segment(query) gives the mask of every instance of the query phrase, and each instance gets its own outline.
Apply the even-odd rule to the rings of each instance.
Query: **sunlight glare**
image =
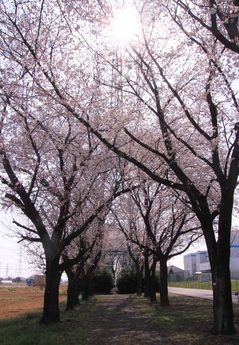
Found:
[[[111,25],[113,38],[121,44],[128,44],[132,42],[137,36],[140,28],[139,21],[136,14],[131,10],[123,10],[118,13],[117,13],[112,21]]]

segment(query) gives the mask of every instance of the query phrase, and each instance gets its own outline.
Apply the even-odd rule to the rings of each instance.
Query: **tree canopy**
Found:
[[[55,134],[61,134],[64,114],[72,126],[71,133],[82,133],[105,151],[104,164],[109,161],[107,155],[113,154],[128,162],[118,172],[127,180],[137,180],[137,168],[155,182],[174,190],[179,200],[193,212],[200,223],[207,245],[212,272],[214,299],[214,333],[230,333],[235,332],[231,294],[229,262],[232,215],[238,176],[239,153],[238,96],[238,1],[210,0],[186,1],[181,0],[129,1],[121,3],[111,0],[78,3],[70,1],[8,1],[1,2],[0,40],[2,124],[1,134],[5,140],[1,142],[2,166],[6,171],[7,165],[11,158],[4,153],[10,149],[8,142],[20,146],[19,152],[23,151],[23,144],[20,140],[20,132],[24,127],[24,136],[34,153],[28,160],[34,163],[28,184],[29,190],[34,191],[33,185],[29,184],[40,171],[40,157],[34,135],[40,131],[50,135],[44,126],[55,125]],[[135,27],[128,35],[118,32],[121,36],[117,38],[115,20],[125,12],[130,14]],[[8,183],[3,175],[1,181],[25,197],[22,188],[26,180],[16,180],[15,167],[19,169],[17,161],[13,159],[12,179]],[[58,142],[53,151],[58,154],[61,169],[66,168],[62,160],[63,149]],[[62,180],[66,192],[69,185],[75,181],[75,174],[70,179],[64,174]],[[75,153],[70,155],[69,165],[74,171],[78,157]],[[49,180],[43,176],[40,181],[42,187],[49,191]],[[61,203],[60,210],[68,208],[70,203]],[[10,198],[13,202],[22,202],[13,194]],[[127,26],[130,21],[128,16],[122,26]],[[21,177],[26,178],[27,172],[21,171]],[[18,125],[20,118],[25,127]],[[53,162],[49,170],[55,168]],[[50,150],[47,155],[51,161]],[[34,116],[34,125],[30,124]]]

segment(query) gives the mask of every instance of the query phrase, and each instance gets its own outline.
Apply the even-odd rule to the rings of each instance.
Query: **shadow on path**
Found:
[[[92,329],[89,341],[86,345],[92,345],[96,344],[101,345],[142,345],[169,344],[160,335],[156,323],[153,323],[148,316],[140,312],[140,310],[132,305],[132,297],[128,295],[118,295],[114,294],[112,295],[100,296],[100,300],[92,322]]]

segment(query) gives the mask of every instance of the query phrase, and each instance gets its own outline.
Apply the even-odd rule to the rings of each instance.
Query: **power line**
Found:
[[[23,248],[22,243],[20,243],[18,251],[18,258],[17,265],[15,271],[15,277],[22,277],[22,265],[23,261],[22,258],[23,254],[22,251],[23,253]]]

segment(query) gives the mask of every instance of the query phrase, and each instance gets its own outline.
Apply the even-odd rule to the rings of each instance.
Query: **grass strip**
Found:
[[[151,303],[147,299],[135,297],[133,301],[134,306],[140,309],[140,311],[148,315],[152,321],[157,323],[161,335],[171,343],[175,345],[234,345],[239,344],[239,335],[225,336],[222,335],[218,336],[212,335],[210,331],[213,323],[212,301],[210,300],[170,294],[170,307],[160,307],[158,302]],[[239,332],[239,305],[234,305],[235,324]]]
[[[18,317],[0,320],[0,345],[10,345],[14,344],[21,345],[74,345],[86,345],[86,340],[90,330],[91,319],[94,314],[94,309],[96,306],[95,300],[92,299],[86,303],[82,302],[80,306],[73,311],[64,311],[65,303],[61,303],[61,323],[52,325],[40,325],[39,322],[42,313],[36,312],[27,313]]]

